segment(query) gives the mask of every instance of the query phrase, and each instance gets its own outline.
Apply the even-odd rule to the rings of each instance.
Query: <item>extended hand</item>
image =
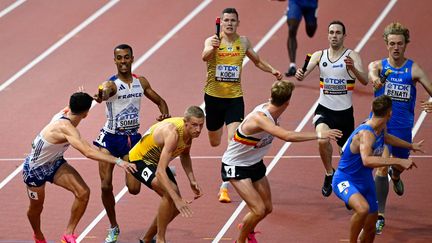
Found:
[[[133,173],[137,172],[136,164],[124,161],[123,161],[117,165],[119,166],[125,170],[125,172],[129,173]]]

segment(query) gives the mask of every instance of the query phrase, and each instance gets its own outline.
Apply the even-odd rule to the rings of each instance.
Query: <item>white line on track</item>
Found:
[[[121,0],[111,0],[101,8],[94,13],[88,18],[63,37],[58,41],[29,63],[19,71],[16,73],[6,81],[0,85],[0,92],[2,91],[17,80],[19,78],[36,65],[43,60],[57,49],[82,30],[103,14],[120,1]]]
[[[355,49],[355,51],[359,52],[370,37],[385,17],[397,1],[398,0],[391,0],[387,5],[385,9],[381,12],[380,16],[376,19],[374,23],[359,43]],[[216,236],[212,242],[215,243],[219,242],[234,221],[238,216],[245,206],[246,205],[243,200]],[[266,176],[268,175],[291,144],[291,142],[286,142],[279,151],[276,156],[271,162],[267,168]],[[318,99],[311,108],[298,126],[294,131],[301,131],[307,122],[309,121],[313,114],[316,106],[318,103]]]
[[[1,11],[0,14],[0,18],[4,17],[7,14],[25,2],[27,1],[25,0],[17,0],[17,1],[13,3],[6,8]]]
[[[132,69],[133,70],[144,62],[155,52],[173,36],[182,28],[188,23],[208,5],[213,1],[211,0],[205,0],[199,5],[191,12],[181,21],[175,26],[160,40],[142,56],[136,61]],[[96,225],[106,214],[106,210],[102,210],[98,215],[84,230],[77,239],[77,243],[81,242],[84,238]],[[116,204],[124,195],[127,191],[126,185],[115,197]],[[95,103],[93,101],[92,108]]]

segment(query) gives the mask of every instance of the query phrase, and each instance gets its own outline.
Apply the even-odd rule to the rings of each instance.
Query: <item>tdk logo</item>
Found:
[[[345,79],[328,78],[325,78],[324,81],[327,84],[345,84]]]
[[[343,64],[338,64],[340,65],[332,65],[333,68],[342,68],[343,66]]]

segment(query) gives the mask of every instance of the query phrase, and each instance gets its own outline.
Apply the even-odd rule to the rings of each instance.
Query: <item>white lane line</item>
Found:
[[[19,78],[36,65],[43,60],[57,49],[82,30],[103,14],[120,1],[121,0],[111,0],[101,8],[67,34],[58,41],[29,63],[11,77],[6,81],[0,85],[0,92],[2,91],[17,80]]]
[[[244,199],[240,204],[216,236],[212,242],[215,243],[219,242],[234,221],[238,216],[245,206]],[[291,142],[286,142],[283,146],[279,151],[276,156],[271,162],[267,168],[266,176],[268,175],[272,169],[277,163],[280,158],[285,152],[291,144]],[[397,0],[391,0],[388,4],[386,8],[382,11],[380,15],[375,21],[375,23],[370,27],[376,30],[376,29],[390,10],[393,7]],[[308,112],[299,125],[294,131],[301,131],[305,125],[307,121],[309,121],[313,114],[316,106],[318,103],[318,99]],[[369,30],[362,39],[359,43],[355,49],[356,51],[360,51],[364,45],[373,33]],[[388,6],[391,5],[390,9]]]
[[[135,66],[133,66],[133,70],[143,63],[145,61],[174,35],[197,15],[209,4],[213,1],[211,0],[205,0],[200,4],[181,21],[175,26],[159,41],[142,56],[136,61]],[[106,214],[106,210],[102,210],[98,215],[84,230],[77,239],[77,243],[81,242],[84,238],[97,224]],[[124,195],[127,191],[126,185],[115,197],[116,204]]]
[[[13,3],[6,8],[1,11],[0,14],[0,18],[4,17],[7,14],[25,2],[27,1],[25,0],[17,0],[17,1]]]

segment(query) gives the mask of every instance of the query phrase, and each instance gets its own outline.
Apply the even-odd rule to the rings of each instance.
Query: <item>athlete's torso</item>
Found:
[[[375,135],[375,141],[372,147],[373,151],[373,156],[381,156],[383,152],[384,148],[384,131],[380,134],[375,134],[374,129],[370,125],[366,124],[362,124],[354,130],[348,140],[345,144],[342,149],[342,153],[340,161],[337,169],[345,174],[351,176],[353,180],[364,181],[372,178],[372,172],[373,168],[368,167],[364,166],[361,157],[360,153],[352,153],[350,147],[353,137],[361,131],[365,130],[369,131]]]
[[[352,105],[352,93],[354,88],[355,78],[351,77],[347,69],[344,59],[349,55],[351,51],[350,49],[346,49],[343,53],[337,60],[333,62],[329,60],[328,53],[328,49],[322,51],[322,55],[319,62],[320,74],[320,92],[319,103],[325,107],[329,109],[337,111],[349,109]]]
[[[204,89],[205,93],[212,96],[222,98],[236,98],[242,96],[241,77],[242,65],[246,50],[241,41],[241,37],[238,37],[230,46],[223,41],[215,53],[214,57],[207,62],[207,80]]]
[[[107,120],[103,128],[106,131],[113,134],[136,134],[139,127],[139,118],[141,98],[145,93],[137,76],[133,75],[133,80],[130,86],[126,83],[122,81],[115,75],[109,79],[114,82],[117,87],[117,93],[106,101],[106,114]]]
[[[184,143],[184,122],[183,117],[175,117],[173,118],[169,118],[155,124],[149,128],[143,136],[141,140],[130,150],[129,155],[129,160],[134,161],[143,160],[145,163],[157,165],[159,162],[160,157],[163,147],[157,145],[154,139],[154,130],[163,124],[167,123],[171,123],[175,125],[178,135],[178,141],[177,146],[173,154],[171,160],[178,156],[192,145]]]
[[[222,158],[222,162],[227,165],[244,166],[250,166],[257,163],[262,160],[265,155],[268,151],[273,140],[273,136],[268,133],[263,131],[258,133],[249,135],[245,135],[242,130],[242,125],[248,118],[252,114],[256,112],[263,112],[273,123],[278,124],[278,121],[275,121],[269,112],[266,107],[269,104],[265,103],[258,106],[247,116],[245,118],[243,123],[239,125],[233,138],[229,143],[228,147]]]
[[[382,77],[389,68],[392,72],[388,76],[385,84],[379,89],[375,91],[375,97],[386,94],[392,98],[392,115],[387,124],[387,128],[412,128],[414,121],[414,111],[416,99],[416,88],[412,76],[412,72],[413,60],[408,59],[401,68],[395,68],[390,65],[387,59],[382,59],[382,68],[381,73]]]

